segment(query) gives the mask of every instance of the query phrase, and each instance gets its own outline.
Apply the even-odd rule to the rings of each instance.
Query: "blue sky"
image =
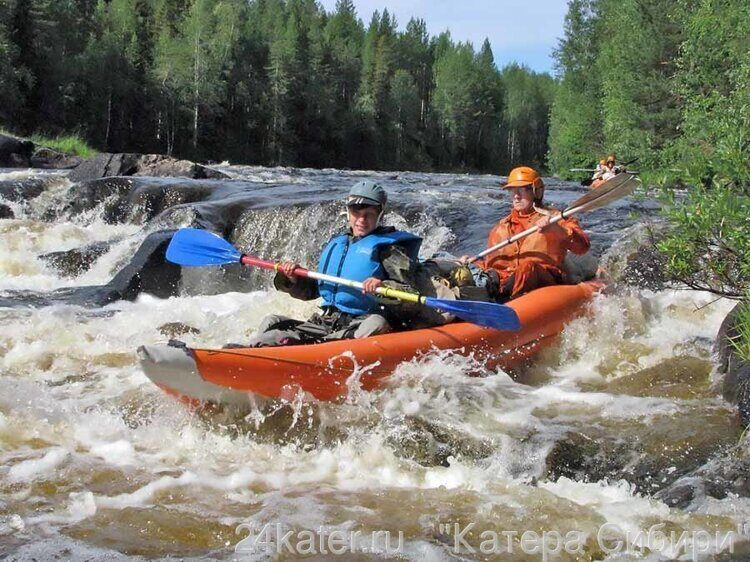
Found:
[[[424,18],[431,36],[450,28],[452,37],[457,41],[471,41],[477,49],[486,36],[490,41],[498,68],[514,61],[524,64],[536,71],[552,71],[551,53],[562,33],[564,18],[567,8],[567,0],[381,0],[354,0],[359,18],[367,24],[373,12],[385,8],[397,18],[399,28],[403,29],[411,16]],[[329,11],[334,9],[337,0],[318,0]]]

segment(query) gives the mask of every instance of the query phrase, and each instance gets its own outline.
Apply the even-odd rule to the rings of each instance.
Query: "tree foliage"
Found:
[[[552,168],[564,176],[570,166],[591,165],[598,156],[615,150],[622,160],[639,159],[639,168],[651,179],[688,186],[687,193],[667,189],[664,212],[671,228],[659,245],[672,276],[691,287],[737,298],[747,295],[750,276],[750,180],[750,40],[750,4],[743,0],[570,0],[564,36],[556,53],[560,84],[552,106],[549,161]]]
[[[389,11],[375,12],[364,26],[351,0],[340,0],[331,14],[311,0],[8,0],[0,5],[0,118],[5,127],[26,135],[37,131],[55,135],[74,130],[100,150],[158,152],[191,158],[227,159],[238,162],[310,166],[377,168],[462,169],[502,172],[516,163],[541,163],[545,156],[552,78],[517,66],[501,71],[495,65],[488,41],[477,52],[471,44],[455,43],[447,33],[431,39],[422,20],[411,19],[402,31]]]
[[[551,169],[565,177],[569,168],[585,166],[591,162],[592,156],[600,152],[603,140],[601,97],[601,78],[597,70],[599,37],[598,28],[599,16],[595,9],[595,0],[571,0],[564,24],[564,35],[554,53],[559,83],[551,108],[548,161]]]
[[[750,229],[747,225],[750,214],[750,195],[740,190],[733,184],[718,182],[708,187],[698,185],[689,191],[686,199],[679,201],[671,201],[666,207],[665,213],[672,227],[657,246],[666,256],[668,270],[675,278],[690,287],[734,298],[743,298],[750,290]]]

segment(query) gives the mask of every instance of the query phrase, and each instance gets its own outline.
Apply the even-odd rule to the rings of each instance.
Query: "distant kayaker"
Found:
[[[385,283],[391,287],[411,291],[417,286],[418,254],[422,240],[416,235],[387,226],[380,225],[387,203],[387,194],[383,187],[371,181],[360,181],[351,188],[346,201],[349,228],[346,233],[333,237],[323,249],[318,266],[318,272],[363,282],[364,291],[293,275],[293,271],[298,265],[293,262],[282,262],[274,279],[275,288],[301,300],[312,300],[322,296],[322,313],[313,315],[307,322],[277,315],[270,315],[263,319],[250,346],[271,346],[303,344],[342,339],[361,338],[401,329],[442,323],[443,319],[439,314],[419,305],[408,305],[374,296],[377,288]]]
[[[540,287],[565,283],[564,261],[568,251],[582,256],[590,249],[590,240],[575,218],[566,218],[550,225],[550,219],[560,211],[543,205],[544,184],[539,174],[530,167],[522,166],[512,170],[502,188],[510,192],[512,208],[511,213],[496,224],[490,232],[487,244],[488,248],[535,225],[541,227],[540,231],[529,235],[488,255],[476,263],[482,270],[474,277],[479,277],[491,297],[500,301],[511,299]],[[467,263],[472,256],[463,256],[460,261]]]
[[[597,169],[592,178],[591,188],[596,188],[615,176],[622,171],[621,167],[617,165],[615,154],[610,154],[604,162],[605,164],[603,168],[597,168]]]

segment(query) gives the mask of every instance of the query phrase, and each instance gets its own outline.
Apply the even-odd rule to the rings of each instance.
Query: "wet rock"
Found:
[[[34,144],[30,141],[3,134],[0,134],[0,167],[30,167],[30,160],[34,150]]]
[[[556,480],[562,476],[581,481],[617,480],[623,479],[633,484],[639,493],[653,494],[670,487],[674,482],[698,469],[714,456],[731,445],[734,440],[735,421],[727,418],[725,409],[713,410],[712,416],[703,417],[692,413],[685,413],[677,419],[673,416],[663,416],[644,427],[641,423],[613,428],[599,427],[569,432],[552,447],[546,459],[546,478]]]
[[[8,201],[21,202],[37,198],[48,189],[61,181],[59,177],[53,175],[48,177],[27,178],[18,180],[0,181],[0,197]]]
[[[76,277],[87,271],[96,260],[108,251],[113,242],[96,242],[86,246],[69,250],[53,252],[41,255],[40,258],[56,270],[62,275],[68,277]]]
[[[683,509],[689,506],[696,496],[696,491],[698,486],[683,480],[681,483],[676,483],[658,494],[656,497],[670,507],[674,508]]]
[[[34,152],[30,159],[30,164],[32,168],[51,169],[71,169],[80,165],[84,160],[80,157],[61,152],[55,150],[47,147],[38,147]]]
[[[628,461],[631,449],[623,444],[607,443],[600,439],[595,439],[581,433],[570,432],[562,439],[557,441],[549,453],[546,460],[546,478],[556,480],[563,476],[579,481],[598,481],[619,473],[624,469]]]
[[[489,457],[494,451],[492,444],[475,438],[457,429],[438,422],[417,417],[407,417],[402,420],[404,424],[388,434],[388,440],[400,454],[424,466],[448,466],[450,457],[474,460]]]
[[[112,177],[96,180],[81,182],[72,187],[67,198],[67,204],[57,212],[63,216],[73,217],[103,204],[102,214],[104,221],[113,224],[128,221],[138,223],[147,222],[167,209],[178,205],[203,201],[209,197],[219,186],[220,182],[209,181],[167,180],[152,178]]]
[[[134,189],[134,183],[132,179],[121,177],[115,177],[78,183],[69,190],[65,204],[57,213],[66,217],[73,217],[90,210],[107,201],[104,211],[104,218],[106,222],[115,223],[126,214],[126,197],[129,192]]]
[[[71,172],[69,179],[74,182],[78,182],[113,176],[139,176],[184,177],[196,179],[226,179],[230,177],[223,173],[199,164],[162,155],[152,154],[118,153],[101,153],[94,157],[84,161]]]
[[[718,332],[715,347],[719,360],[719,371],[725,374],[722,389],[725,399],[738,405],[738,409],[743,425],[750,426],[750,364],[741,358],[737,353],[731,342],[735,338],[740,334],[737,325],[741,303],[732,309],[722,323]]]
[[[0,204],[0,219],[11,219],[15,218],[14,212],[13,211],[8,205],[1,203]]]
[[[742,497],[750,497],[750,453],[747,442],[730,449],[699,468],[677,480],[671,485],[658,493],[656,497],[672,507],[685,509],[696,499],[700,499],[708,496],[718,499],[726,498],[730,493]]]
[[[153,232],[144,241],[128,265],[118,272],[110,282],[102,286],[93,286],[66,288],[47,293],[35,293],[27,291],[6,292],[6,296],[0,298],[0,307],[19,307],[24,306],[41,307],[61,303],[72,304],[87,307],[100,307],[119,300],[134,300],[140,293],[148,293],[161,298],[166,298],[178,294],[181,277],[181,268],[165,259],[166,248],[174,232],[174,230]]]
[[[158,331],[164,336],[172,338],[186,334],[200,334],[200,330],[198,329],[180,322],[170,322],[159,326]]]
[[[0,167],[27,167],[47,169],[69,169],[74,168],[82,163],[83,159],[77,156],[57,151],[51,148],[37,145],[29,140],[0,134]]]
[[[658,225],[651,224],[637,226],[632,228],[608,250],[602,261],[602,267],[607,273],[608,277],[618,285],[630,286],[643,289],[662,290],[667,286],[670,280],[664,273],[664,257],[656,250],[656,245],[664,228]]]
[[[655,248],[655,242],[647,242],[641,246],[627,258],[625,267],[620,282],[629,285],[644,289],[654,290],[655,291],[664,289],[669,281],[668,277],[664,274],[665,263],[665,259],[661,253]]]
[[[631,375],[618,378],[609,383],[607,390],[613,393],[644,397],[648,396],[681,399],[695,399],[708,396],[710,384],[709,377],[712,367],[710,362],[690,356],[683,356],[668,359],[659,364]]]
[[[146,238],[128,265],[123,268],[105,287],[107,293],[116,295],[122,300],[133,300],[141,293],[148,293],[161,298],[166,298],[178,294],[181,270],[180,266],[167,261],[165,257],[166,248],[174,233],[173,230],[152,233]]]
[[[599,262],[598,258],[591,253],[588,253],[582,256],[578,256],[569,252],[565,259],[564,267],[568,283],[575,284],[592,279],[596,276],[598,268]]]

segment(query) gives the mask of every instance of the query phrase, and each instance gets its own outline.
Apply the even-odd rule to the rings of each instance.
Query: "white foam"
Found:
[[[102,458],[110,464],[114,466],[129,466],[135,464],[135,451],[133,445],[128,441],[123,439],[110,443],[102,443],[91,448],[91,453]]]
[[[0,516],[0,536],[10,535],[16,533],[25,529],[25,524],[22,518],[17,514],[12,514],[8,516]]]
[[[25,482],[40,478],[50,476],[55,470],[69,459],[71,454],[67,449],[60,447],[54,447],[46,452],[42,458],[23,461],[10,467],[8,473],[8,477],[11,481],[20,482]]]
[[[558,352],[537,365],[551,380],[535,387],[520,384],[503,372],[487,373],[475,360],[442,350],[400,365],[379,392],[360,392],[354,376],[350,396],[341,403],[321,404],[307,398],[289,405],[259,403],[247,421],[227,413],[196,416],[154,387],[139,369],[134,350],[140,345],[163,343],[171,336],[158,331],[164,323],[181,323],[198,331],[176,335],[190,345],[210,348],[248,339],[268,312],[306,319],[316,306],[271,291],[162,299],[142,294],[135,302],[118,302],[94,311],[66,305],[30,310],[0,310],[0,381],[5,391],[0,398],[0,429],[3,447],[13,458],[7,470],[8,480],[20,484],[0,499],[12,503],[26,533],[47,532],[96,516],[99,510],[158,509],[169,518],[171,491],[185,497],[175,509],[217,524],[249,513],[294,524],[345,525],[339,501],[356,503],[360,498],[416,495],[441,505],[445,496],[465,494],[478,516],[498,505],[530,520],[565,526],[566,505],[586,527],[608,521],[635,531],[652,520],[708,529],[707,515],[733,520],[747,519],[749,508],[736,498],[702,503],[695,515],[634,493],[632,486],[622,482],[545,481],[547,452],[570,427],[649,423],[653,416],[681,414],[696,405],[679,400],[618,395],[580,390],[590,381],[602,382],[659,364],[680,349],[702,357],[709,344],[698,340],[712,337],[729,305],[721,302],[694,313],[711,298],[695,292],[642,293],[639,297],[606,295],[595,300],[593,317],[570,324]],[[31,263],[30,270],[0,278],[0,287],[55,287],[67,284],[34,258],[44,251],[123,237],[74,284],[104,281],[139,243],[140,227],[107,225],[92,216],[45,226],[25,218],[12,224],[17,233],[7,259]],[[31,484],[64,474],[73,495],[47,498],[49,513],[27,508]],[[417,538],[409,543],[409,556],[431,558],[444,551]],[[89,474],[101,470],[114,480],[113,491],[87,490]],[[438,241],[446,234],[437,221],[425,230]],[[373,507],[367,519],[375,526],[388,524]],[[363,379],[371,366],[357,365]],[[624,343],[635,347],[629,355],[623,351]],[[429,447],[443,447],[442,458]],[[448,501],[445,514],[456,515]]]
[[[23,290],[44,291],[85,284],[103,284],[110,280],[113,274],[114,265],[121,262],[126,253],[131,254],[140,242],[139,238],[126,240],[116,245],[100,260],[101,264],[95,267],[81,279],[70,279],[60,276],[58,272],[38,257],[43,254],[77,248],[92,243],[134,234],[139,229],[133,225],[107,225],[99,223],[86,227],[72,222],[60,222],[48,223],[26,219],[22,220],[0,221],[0,234],[3,238],[5,246],[4,252],[0,257],[0,290]]]

